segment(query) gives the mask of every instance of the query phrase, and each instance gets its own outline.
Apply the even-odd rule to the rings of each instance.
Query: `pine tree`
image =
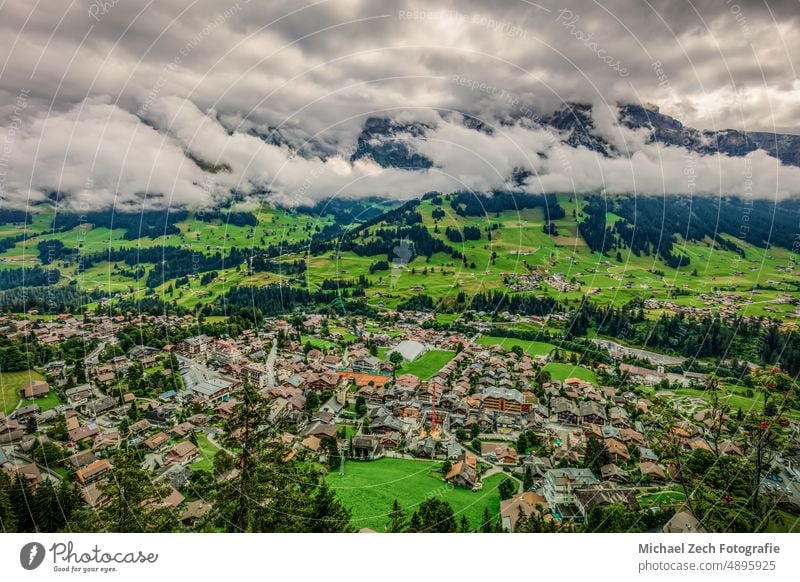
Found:
[[[321,479],[311,500],[310,512],[306,519],[307,527],[303,530],[318,533],[342,533],[352,530],[349,524],[351,515],[350,510],[344,507],[337,499],[334,492],[323,478]]]
[[[406,527],[407,513],[399,503],[397,499],[395,499],[392,506],[392,509],[389,515],[389,523],[386,530],[391,533],[398,533],[403,531]]]
[[[62,528],[66,521],[65,517],[60,506],[57,493],[51,481],[46,479],[37,487],[33,496],[32,509],[37,530],[41,532],[57,532]]]
[[[231,479],[221,480],[214,484],[213,499],[217,526],[231,532],[341,532],[350,530],[350,512],[343,507],[327,484],[321,481],[319,475],[304,467],[289,460],[289,451],[279,437],[283,427],[270,421],[270,409],[266,400],[248,382],[240,394],[241,402],[237,404],[226,424],[225,444],[229,449],[238,451],[234,460],[235,474]]]
[[[19,474],[15,474],[10,477],[10,499],[12,508],[15,516],[17,529],[18,532],[30,532],[35,531],[35,526],[32,509],[33,498],[33,494],[27,480]]]
[[[154,482],[151,475],[144,468],[134,452],[120,450],[112,459],[113,470],[110,479],[100,487],[101,493],[109,498],[100,511],[100,519],[106,531],[116,533],[138,533],[170,531],[177,528],[174,517],[167,509],[157,505],[167,494],[168,490],[167,486]]]
[[[459,530],[462,533],[468,533],[471,531],[469,525],[468,521],[465,515],[462,514],[460,521]]]
[[[484,508],[481,523],[481,531],[484,533],[493,533],[493,527],[491,518],[487,508]]]
[[[11,481],[8,476],[4,471],[0,471],[0,531],[6,533],[15,532],[17,527],[15,514],[10,493],[11,485]]]

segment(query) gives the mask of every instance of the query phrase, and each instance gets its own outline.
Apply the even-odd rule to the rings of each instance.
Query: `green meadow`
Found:
[[[426,461],[386,458],[368,462],[348,461],[345,466],[344,475],[332,471],[326,478],[328,483],[335,491],[342,503],[352,511],[351,524],[358,529],[367,527],[380,532],[385,531],[392,505],[395,498],[410,515],[426,498],[437,497],[448,502],[453,508],[457,522],[464,514],[473,530],[479,529],[483,513],[486,508],[493,520],[498,516],[500,503],[497,486],[506,477],[502,474],[495,474],[486,480],[481,491],[473,491],[452,487],[444,482],[440,471],[441,463]]]

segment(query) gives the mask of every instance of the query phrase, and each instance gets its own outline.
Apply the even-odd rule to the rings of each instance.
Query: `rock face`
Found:
[[[414,151],[409,145],[409,140],[421,139],[429,127],[421,123],[400,123],[384,118],[371,117],[367,119],[357,142],[357,148],[351,158],[354,161],[358,159],[369,157],[383,167],[390,167],[412,169],[424,169],[429,168],[433,165],[430,159]]]
[[[683,125],[679,120],[643,106],[626,104],[619,106],[619,120],[622,125],[631,129],[647,129],[651,143],[682,147],[701,154],[719,153],[734,156],[743,156],[760,149],[788,165],[800,166],[800,135],[776,134],[765,132],[745,132],[737,130],[703,131]],[[434,164],[430,159],[414,151],[413,141],[424,139],[431,126],[418,122],[403,123],[380,117],[367,118],[357,143],[357,148],[351,159],[371,158],[382,167],[392,167],[416,170],[429,168]],[[563,136],[563,141],[573,147],[583,147],[607,156],[624,155],[597,134],[591,105],[573,103],[541,119],[542,124],[554,128]],[[464,116],[462,122],[464,126],[475,131],[492,133],[492,128],[473,116]]]
[[[694,128],[685,126],[677,119],[638,105],[621,105],[620,110],[620,123],[631,129],[647,128],[650,133],[650,141],[666,145],[684,147],[692,151],[703,154],[721,153],[732,156],[742,156],[759,149],[789,165],[800,166],[800,135],[776,134],[765,132],[746,132],[729,129],[717,131],[700,131]],[[614,147],[595,135],[591,105],[571,104],[543,120],[549,125],[568,134],[565,141],[574,147],[581,146],[609,155],[617,154]]]

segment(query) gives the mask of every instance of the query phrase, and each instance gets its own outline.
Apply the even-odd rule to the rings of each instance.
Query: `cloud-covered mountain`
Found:
[[[56,199],[67,208],[199,207],[217,205],[233,196],[259,203],[308,204],[331,197],[408,199],[433,190],[597,191],[660,195],[683,194],[733,195],[777,199],[800,194],[797,139],[800,92],[792,56],[800,53],[797,3],[770,0],[769,6],[741,1],[736,15],[727,3],[708,0],[647,3],[612,0],[567,8],[555,0],[499,4],[490,1],[336,0],[299,5],[294,2],[233,2],[165,0],[148,4],[86,0],[55,6],[11,0],[0,6],[0,134],[0,206],[21,207]]]

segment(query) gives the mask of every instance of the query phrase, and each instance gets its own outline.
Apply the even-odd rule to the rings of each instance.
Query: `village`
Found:
[[[421,327],[419,313],[393,313],[393,323],[355,320],[356,335],[345,332],[337,318],[310,313],[299,321],[272,319],[233,338],[196,334],[163,346],[134,345],[122,354],[117,336],[123,330],[148,325],[187,330],[199,325],[189,317],[62,315],[51,320],[2,318],[0,326],[9,337],[26,336],[48,345],[78,339],[96,346],[79,364],[51,360],[21,388],[19,405],[0,418],[0,464],[6,473],[23,477],[33,489],[44,480],[74,480],[88,505],[97,508],[104,503],[101,484],[112,474],[111,453],[121,448],[141,450],[142,463],[156,481],[168,484],[170,494],[159,502],[175,510],[186,525],[204,516],[212,506],[184,491],[194,471],[213,470],[214,453],[220,452],[224,420],[231,417],[243,384],[248,383],[269,402],[271,419],[285,427],[280,437],[292,452],[285,460],[308,459],[324,464],[334,458],[344,474],[353,463],[370,463],[382,459],[425,459],[442,463],[441,480],[450,487],[480,492],[493,475],[503,475],[514,487],[501,501],[499,518],[505,530],[512,531],[519,516],[544,515],[560,524],[582,524],[593,507],[620,504],[637,511],[644,504],[670,513],[663,531],[691,531],[702,527],[682,504],[679,468],[661,456],[668,435],[688,452],[703,450],[717,455],[744,457],[738,435],[722,425],[721,438],[712,438],[713,413],[702,399],[687,409],[685,399],[673,398],[670,388],[703,386],[706,376],[695,373],[676,374],[619,362],[617,366],[573,367],[577,374],[564,377],[548,371],[552,354],[529,355],[521,350],[481,344],[463,335]],[[764,489],[790,507],[800,507],[800,488],[790,459],[780,459]],[[438,365],[403,371],[436,355]],[[672,424],[665,422],[665,406],[681,416]],[[793,419],[786,428],[796,444],[798,425]],[[601,461],[587,457],[587,450],[601,451]],[[613,379],[616,386],[601,384],[597,378]],[[621,345],[606,346],[613,355]],[[155,394],[152,386],[169,388]]]

